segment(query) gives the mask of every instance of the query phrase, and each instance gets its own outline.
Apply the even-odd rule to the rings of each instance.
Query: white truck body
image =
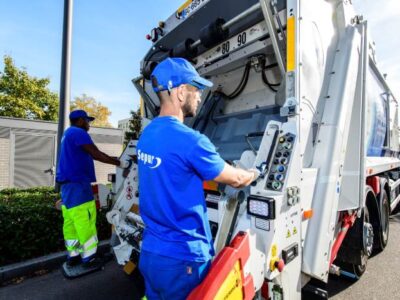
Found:
[[[365,270],[366,261],[373,248],[384,248],[388,232],[387,217],[400,200],[399,191],[400,177],[398,108],[397,102],[376,65],[374,50],[368,36],[368,23],[354,13],[350,0],[288,0],[284,1],[254,0],[238,1],[216,0],[194,0],[188,2],[160,26],[152,30],[153,46],[142,62],[141,76],[133,80],[143,99],[145,117],[151,119],[157,116],[158,99],[152,90],[148,75],[157,63],[168,56],[188,56],[201,75],[214,82],[214,87],[204,96],[196,118],[185,120],[186,124],[208,136],[224,159],[246,168],[259,168],[264,175],[255,185],[239,191],[226,187],[205,191],[210,222],[215,234],[216,251],[221,251],[237,233],[246,231],[250,237],[251,256],[244,267],[244,274],[253,276],[254,289],[259,295],[263,284],[267,283],[270,299],[299,299],[311,277],[326,283],[330,272],[340,273],[336,261],[352,266],[342,273],[358,278]],[[137,168],[135,164],[126,178],[117,170],[113,191],[115,204],[108,217],[116,232],[115,253],[120,264],[137,259],[140,249],[140,233],[144,226],[136,209],[139,202]],[[201,29],[206,27],[218,17],[223,18],[230,33],[212,42],[201,36]],[[120,158],[127,159],[135,156],[136,141],[132,141]],[[286,264],[282,270],[276,266],[281,260]],[[230,96],[239,86],[241,90],[238,95]]]

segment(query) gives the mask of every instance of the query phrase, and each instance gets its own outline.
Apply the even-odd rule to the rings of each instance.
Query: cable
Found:
[[[280,85],[281,84],[272,84],[269,82],[267,77],[264,71],[263,70],[261,74],[262,76],[262,81],[268,86],[270,90],[276,93],[277,91],[277,89],[273,88]]]
[[[264,66],[261,72],[262,80],[270,89],[272,91],[276,93],[278,90],[273,87],[279,87],[281,83],[273,83],[269,82],[269,81],[266,75],[265,70],[270,69],[271,69],[278,66],[278,64],[276,63],[274,63],[267,66],[264,65]],[[264,63],[265,65],[265,60]]]
[[[276,63],[272,63],[272,64],[264,66],[263,69],[263,70],[270,69],[275,68],[273,67],[278,67],[278,64]]]
[[[220,93],[225,97],[231,100],[237,97],[242,93],[246,86],[248,82],[250,72],[251,68],[251,61],[249,60],[246,64],[243,74],[243,75],[237,87],[231,94],[227,95],[225,93],[221,92]],[[279,64],[275,63],[265,66],[265,59],[263,63],[264,66],[261,72],[262,79],[265,85],[266,84],[275,94],[278,90],[273,87],[279,87],[281,83],[270,83],[266,75],[265,70],[271,69],[277,67],[278,65]]]
[[[251,67],[251,63],[249,60],[246,64],[243,74],[243,75],[238,86],[237,87],[231,94],[227,95],[225,93],[221,92],[220,92],[222,95],[230,100],[231,100],[239,96],[243,91],[247,84]]]

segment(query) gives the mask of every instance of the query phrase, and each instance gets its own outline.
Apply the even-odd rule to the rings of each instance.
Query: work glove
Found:
[[[255,168],[250,168],[252,169],[248,169],[248,173],[249,172],[253,173],[253,178],[252,182],[254,182],[259,178],[261,173],[260,172],[259,170]]]
[[[120,164],[119,167],[125,169],[129,169],[131,167],[132,163],[132,161],[130,160],[120,160]]]

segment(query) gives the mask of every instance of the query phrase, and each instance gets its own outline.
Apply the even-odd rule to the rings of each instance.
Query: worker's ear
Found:
[[[183,104],[185,103],[186,90],[184,85],[180,85],[180,86],[176,88],[177,97],[180,103]]]
[[[76,122],[76,124],[79,128],[80,127],[82,126],[84,121],[83,122],[83,118],[79,118]]]

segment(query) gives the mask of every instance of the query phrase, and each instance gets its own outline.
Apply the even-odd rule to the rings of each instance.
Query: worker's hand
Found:
[[[60,211],[62,210],[62,204],[63,204],[61,199],[60,199],[58,200],[57,200],[55,204],[55,208]]]
[[[255,182],[260,176],[260,174],[261,174],[259,170],[254,168],[248,169],[248,171],[252,173],[253,173],[253,178],[251,182]]]
[[[131,160],[127,161],[129,160],[120,160],[120,164],[119,167],[125,169],[129,169],[131,167],[132,163],[132,161]]]

